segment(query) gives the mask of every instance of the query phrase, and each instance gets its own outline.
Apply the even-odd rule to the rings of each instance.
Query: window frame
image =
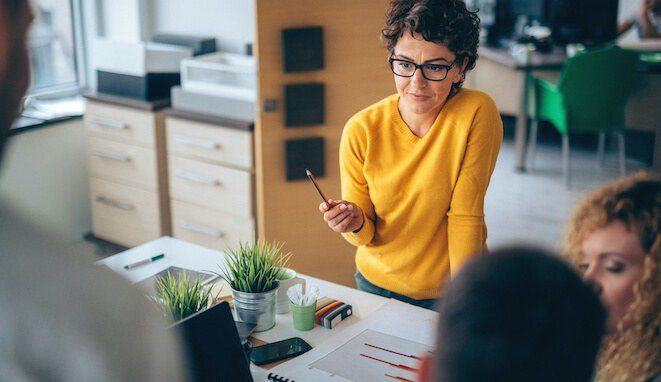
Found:
[[[87,72],[86,45],[84,30],[83,17],[82,0],[69,0],[71,15],[71,26],[73,46],[73,60],[76,79],[74,83],[61,84],[35,89],[27,89],[26,98],[33,98],[37,97],[54,98],[68,97],[81,94],[87,88],[89,81]]]

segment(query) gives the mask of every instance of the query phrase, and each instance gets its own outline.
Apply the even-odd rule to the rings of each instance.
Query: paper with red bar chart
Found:
[[[369,329],[364,331],[337,349],[310,365],[313,368],[354,381],[374,381],[381,380],[404,381],[414,381],[416,372],[419,366],[420,359],[426,355],[431,354],[432,347]]]
[[[393,300],[366,318],[347,328],[335,337],[309,352],[269,371],[295,381],[353,381],[357,382],[368,381],[414,381],[421,358],[432,354],[435,337],[435,327],[437,316],[435,312],[419,308]]]

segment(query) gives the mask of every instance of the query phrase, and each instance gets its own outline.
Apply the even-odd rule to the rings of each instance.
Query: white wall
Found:
[[[30,220],[32,225],[66,242],[72,243],[81,241],[83,235],[91,230],[91,218],[86,161],[84,150],[84,132],[82,119],[24,132],[11,138],[2,160],[0,171],[0,196],[4,202],[8,202]]]
[[[96,72],[97,62],[91,54],[97,35],[97,9],[105,9],[105,38],[122,41],[139,41],[142,34],[146,40],[155,33],[174,33],[215,37],[219,50],[236,53],[243,53],[246,43],[254,43],[254,0],[150,0],[96,0],[82,2],[84,23],[84,29],[88,70],[89,85],[93,91],[96,87]],[[141,25],[137,25],[136,17],[141,14]]]
[[[216,38],[219,50],[237,53],[243,53],[245,44],[254,42],[254,0],[156,0],[153,4],[152,31],[156,33],[167,32],[186,34],[212,36]]]
[[[102,27],[100,31],[104,37],[117,41],[128,42],[140,42],[141,38],[140,16],[138,0],[96,0],[96,6],[103,18]]]

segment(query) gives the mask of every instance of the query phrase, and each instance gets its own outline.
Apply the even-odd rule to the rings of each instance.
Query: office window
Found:
[[[31,61],[32,81],[28,92],[33,94],[75,88],[81,85],[77,69],[76,50],[76,22],[80,22],[75,16],[74,8],[78,2],[70,0],[34,0],[32,3],[35,19],[31,28],[28,39],[29,53]]]

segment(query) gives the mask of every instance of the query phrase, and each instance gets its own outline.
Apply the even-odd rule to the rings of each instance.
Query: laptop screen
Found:
[[[195,314],[173,325],[181,331],[186,345],[191,374],[194,381],[228,381],[249,382],[253,381],[249,368],[249,364],[244,353],[228,302],[222,302],[206,310]]]

